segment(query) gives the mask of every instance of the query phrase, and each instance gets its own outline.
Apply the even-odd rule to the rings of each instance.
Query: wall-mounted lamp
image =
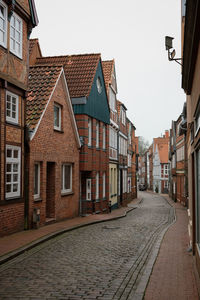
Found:
[[[165,36],[165,45],[166,49],[168,52],[168,57],[169,61],[175,61],[179,64],[182,65],[179,61],[181,60],[182,62],[182,58],[175,58],[176,52],[174,48],[173,50],[173,44],[172,42],[174,38],[173,37]],[[171,51],[169,50],[172,49]]]

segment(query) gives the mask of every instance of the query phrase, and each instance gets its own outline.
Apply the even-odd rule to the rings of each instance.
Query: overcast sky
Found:
[[[116,72],[118,89],[118,98],[127,108],[127,115],[136,127],[136,136],[142,136],[151,143],[153,138],[159,136],[171,127],[171,121],[176,120],[182,111],[185,96],[181,86],[181,66],[174,62],[169,62],[165,48],[164,39],[166,35],[174,37],[174,47],[178,57],[180,57],[181,19],[181,0],[149,0],[100,0],[56,0],[35,0],[39,21],[39,25],[33,30],[31,38],[39,38],[41,48],[43,56],[71,54],[101,53],[102,60],[115,59]]]

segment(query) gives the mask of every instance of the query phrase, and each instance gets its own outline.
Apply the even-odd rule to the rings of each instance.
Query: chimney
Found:
[[[167,130],[165,130],[165,138],[169,138],[169,131]]]

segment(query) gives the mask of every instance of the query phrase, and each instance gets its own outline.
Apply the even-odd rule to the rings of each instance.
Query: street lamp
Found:
[[[168,52],[168,57],[169,61],[175,61],[179,64],[182,65],[179,61],[181,60],[182,62],[182,58],[175,58],[176,52],[174,48],[173,50],[173,42],[172,42],[174,38],[173,37],[165,36],[165,45],[166,49]],[[171,51],[169,50],[172,49]]]

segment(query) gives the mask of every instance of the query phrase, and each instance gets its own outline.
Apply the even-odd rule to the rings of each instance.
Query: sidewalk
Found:
[[[110,213],[106,214],[100,214],[90,215],[86,217],[78,217],[55,223],[45,226],[43,226],[38,229],[33,229],[19,232],[0,238],[0,265],[13,258],[34,247],[39,244],[56,236],[60,234],[74,229],[92,224],[115,219],[125,217],[128,212],[137,207],[137,206],[142,199],[138,198],[131,201],[127,207],[122,207],[114,210]]]
[[[187,251],[189,243],[188,232],[188,222],[187,209],[180,204],[172,201],[167,195],[163,195],[166,200],[175,208],[176,214],[176,222],[171,226],[169,228],[164,237],[155,263],[146,290],[144,300],[196,300],[200,299],[198,293],[198,289],[200,285],[199,279],[195,274],[195,265],[194,267],[192,252]]]

